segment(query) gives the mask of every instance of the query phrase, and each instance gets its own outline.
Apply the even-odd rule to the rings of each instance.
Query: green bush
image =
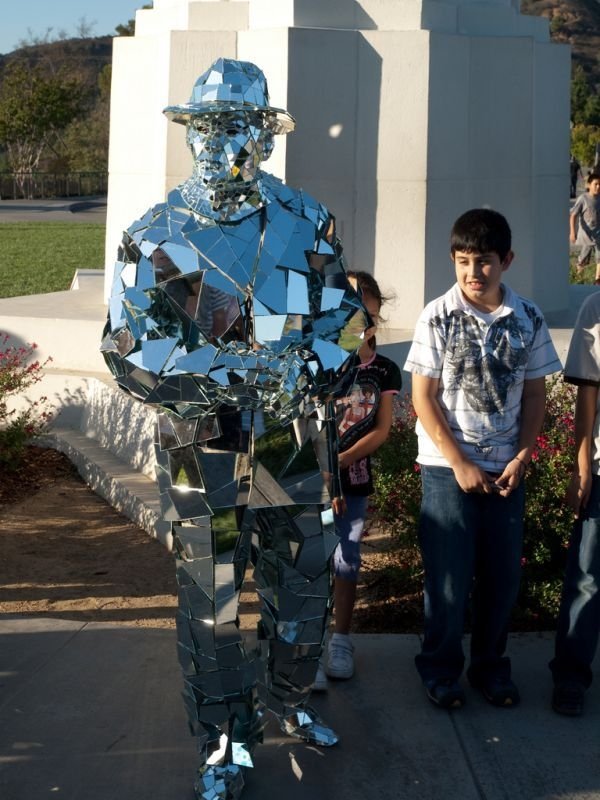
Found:
[[[573,513],[564,501],[573,463],[574,447],[574,421],[575,387],[564,383],[560,374],[547,380],[547,398],[545,423],[536,445],[526,479],[527,494],[524,533],[523,564],[523,577],[517,615],[545,622],[553,622],[558,608],[566,558],[566,551],[573,523]]]
[[[571,131],[571,151],[577,159],[582,165],[591,165],[594,161],[596,147],[600,142],[600,128],[598,125],[586,124],[575,124]]]
[[[523,574],[520,597],[514,617],[515,626],[540,628],[553,626],[558,608],[568,542],[574,516],[563,500],[570,475],[574,440],[574,410],[575,390],[558,375],[547,380],[547,406],[545,422],[538,439],[526,479],[527,495],[524,525]],[[387,526],[398,540],[399,548],[394,557],[406,564],[413,564],[418,548],[417,536],[421,488],[419,468],[415,463],[417,444],[415,429],[416,417],[409,398],[405,394],[397,403],[395,421],[388,439],[378,452],[375,469],[375,492],[372,505],[375,522]],[[422,575],[411,568],[412,592],[419,592]]]
[[[9,408],[9,398],[23,394],[28,388],[42,379],[44,367],[50,359],[42,364],[32,358],[36,348],[35,344],[16,347],[8,344],[9,340],[8,335],[0,333],[0,469],[17,469],[21,460],[26,446],[32,439],[45,431],[52,416],[45,410],[46,398],[42,397],[37,401],[32,402],[23,410],[19,411]]]
[[[394,421],[387,441],[378,450],[375,460],[374,481],[375,491],[372,501],[376,521],[391,529],[405,547],[412,548],[418,547],[416,535],[421,501],[421,488],[420,467],[416,464],[417,450],[417,439],[415,431],[416,417],[409,395],[404,393],[395,400]]]

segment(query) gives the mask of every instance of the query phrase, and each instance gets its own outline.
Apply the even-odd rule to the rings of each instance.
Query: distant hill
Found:
[[[99,74],[106,65],[111,63],[112,57],[112,36],[101,36],[103,37],[73,38],[28,46],[19,48],[7,54],[0,54],[0,75],[7,64],[13,61],[23,61],[29,65],[33,66],[37,64],[47,65],[49,69],[56,70],[63,67],[70,72],[76,74],[83,79],[85,83],[95,87],[97,83]]]
[[[573,64],[581,64],[590,80],[590,85],[600,93],[600,0],[522,0],[521,5],[522,13],[537,16],[546,16],[550,21],[551,34],[554,41],[569,43],[572,48]]]

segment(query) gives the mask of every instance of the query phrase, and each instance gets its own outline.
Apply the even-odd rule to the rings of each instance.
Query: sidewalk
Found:
[[[285,737],[269,722],[264,743],[256,752],[255,769],[248,772],[243,800],[371,800],[598,800],[600,796],[600,681],[588,692],[586,714],[580,719],[561,718],[549,709],[551,683],[546,664],[551,655],[553,639],[550,634],[513,634],[509,647],[524,702],[518,709],[493,709],[475,691],[467,689],[468,705],[459,712],[442,712],[427,702],[411,662],[420,645],[415,635],[356,635],[357,674],[352,681],[332,684],[328,694],[314,697],[314,704],[343,737],[340,745],[326,751]],[[187,733],[173,631],[61,620],[4,618],[0,623],[0,796],[9,800],[40,800],[51,797],[72,800],[193,800],[194,741]]]

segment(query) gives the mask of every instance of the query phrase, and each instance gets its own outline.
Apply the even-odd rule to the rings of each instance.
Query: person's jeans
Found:
[[[424,683],[431,685],[441,680],[457,680],[464,667],[462,640],[466,612],[470,596],[472,601],[472,627],[469,680],[476,685],[487,678],[510,677],[510,661],[504,654],[506,646],[510,613],[518,594],[520,580],[525,490],[523,481],[507,499],[495,494],[464,493],[459,486],[450,468],[421,466],[423,495],[419,528],[419,538],[425,574],[425,622],[422,649],[414,661]]]
[[[334,576],[357,583],[361,562],[361,541],[364,531],[369,497],[347,494],[345,498],[346,502],[346,512],[340,516],[335,514],[335,530],[340,539],[333,557]]]
[[[569,548],[557,629],[555,656],[549,665],[556,683],[574,679],[588,688],[592,681],[591,667],[597,646],[600,630],[600,477],[594,475],[590,498],[582,516],[575,522]]]

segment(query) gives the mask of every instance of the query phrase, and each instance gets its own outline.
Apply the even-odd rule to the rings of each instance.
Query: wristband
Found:
[[[515,460],[519,462],[524,468],[525,470],[528,468],[528,464],[520,458],[518,457],[514,457],[513,460]]]

